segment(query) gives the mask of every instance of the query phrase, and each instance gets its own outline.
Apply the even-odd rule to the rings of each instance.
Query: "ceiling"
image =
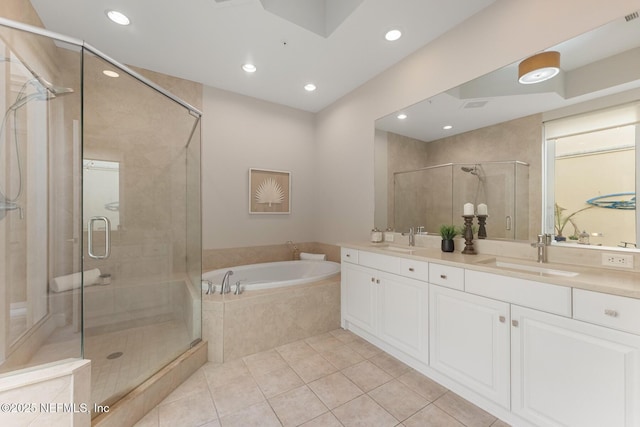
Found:
[[[640,18],[628,20],[622,17],[610,23],[548,49],[561,52],[560,75],[543,83],[524,85],[518,83],[518,63],[512,64],[426,100],[384,117],[376,121],[376,128],[428,142],[514,119],[565,107],[608,95],[640,87]],[[402,121],[397,118],[398,113],[405,113],[408,117]],[[452,129],[442,129],[446,125],[452,125]]]
[[[218,88],[312,112],[319,111],[495,1],[493,0],[138,0],[30,0],[47,29],[83,40],[119,62],[195,81]],[[113,9],[125,13],[132,22],[127,26],[120,26],[108,21],[105,11]],[[404,34],[395,42],[385,41],[384,34],[395,27]],[[247,61],[258,67],[256,73],[248,74],[240,68]],[[311,82],[318,87],[314,92],[306,92],[302,86]]]

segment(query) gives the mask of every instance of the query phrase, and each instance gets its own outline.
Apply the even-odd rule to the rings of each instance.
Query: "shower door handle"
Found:
[[[101,260],[109,257],[111,248],[110,239],[110,221],[107,217],[101,216],[95,216],[90,219],[88,223],[88,254],[90,258]],[[99,221],[103,221],[105,225],[105,251],[103,255],[96,255],[93,251],[93,235],[94,223]]]
[[[505,220],[505,226],[506,230],[510,231],[512,227],[512,220],[511,216],[506,216]]]

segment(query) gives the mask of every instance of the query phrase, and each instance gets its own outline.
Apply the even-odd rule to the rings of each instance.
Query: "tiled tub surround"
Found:
[[[340,274],[331,278],[312,283],[287,287],[243,292],[239,295],[227,294],[203,295],[203,340],[208,341],[209,361],[218,363],[230,361],[238,358],[333,330],[339,327],[340,319]]]
[[[212,249],[207,249],[203,250],[203,271],[209,271],[229,267],[279,261],[287,261],[292,259],[292,246],[283,242],[283,244],[247,247]],[[320,254],[327,254],[327,261],[340,262],[340,246],[326,244],[315,242],[294,242],[300,252]]]
[[[580,425],[636,426],[640,421],[640,278],[639,272],[592,267],[601,263],[601,251],[550,247],[548,268],[578,273],[572,277],[495,267],[490,260],[498,258],[536,267],[534,250],[528,244],[482,241],[477,244],[481,256],[441,252],[437,247],[440,237],[419,236],[416,247],[401,246],[405,253],[395,252],[370,243],[342,245],[342,325],[426,375],[500,418],[519,426]],[[561,258],[566,264],[556,263]]]

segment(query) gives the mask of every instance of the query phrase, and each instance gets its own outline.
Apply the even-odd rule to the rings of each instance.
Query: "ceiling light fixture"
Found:
[[[117,24],[125,26],[130,24],[130,20],[127,16],[120,12],[113,10],[107,10],[106,13],[107,17],[112,21]]]
[[[407,114],[403,113],[401,113],[397,115],[397,118],[401,120],[405,120],[408,117]]]
[[[453,128],[453,126],[451,125],[445,125],[444,127],[443,125],[443,130],[449,130]]]
[[[109,77],[115,78],[119,77],[119,74],[117,72],[110,70],[103,70],[103,74]]]
[[[519,65],[519,83],[524,84],[533,84],[542,82],[550,79],[556,76],[560,70],[560,53],[556,51],[550,51],[537,54],[522,61]]]
[[[316,85],[312,83],[309,83],[304,86],[304,89],[309,92],[315,91],[317,89]]]
[[[242,69],[246,72],[248,73],[252,73],[256,72],[257,69],[255,65],[249,63],[245,63],[247,64],[242,65]]]
[[[395,41],[401,38],[402,34],[400,30],[399,30],[396,29],[388,31],[385,35],[385,39],[389,41]]]

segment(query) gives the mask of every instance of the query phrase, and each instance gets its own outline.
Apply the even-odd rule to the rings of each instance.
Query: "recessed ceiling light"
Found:
[[[113,10],[107,10],[106,13],[107,17],[112,21],[117,24],[125,26],[130,24],[130,20],[127,16],[120,12]]]
[[[451,125],[447,125],[443,126],[443,129],[445,130],[449,130],[453,128],[453,126]]]
[[[385,35],[385,39],[389,41],[395,41],[401,38],[402,34],[400,30],[399,30],[396,29],[388,31]]]
[[[403,113],[401,113],[397,115],[397,118],[401,120],[403,120],[407,118],[408,117],[407,114]]]
[[[316,85],[312,83],[309,83],[304,86],[304,89],[309,92],[315,91],[317,89]]]
[[[103,70],[103,74],[109,77],[115,78],[119,77],[119,74],[117,72],[110,70]]]
[[[248,73],[252,73],[256,72],[257,69],[255,65],[248,63],[247,63],[242,66],[242,68],[243,70]]]

